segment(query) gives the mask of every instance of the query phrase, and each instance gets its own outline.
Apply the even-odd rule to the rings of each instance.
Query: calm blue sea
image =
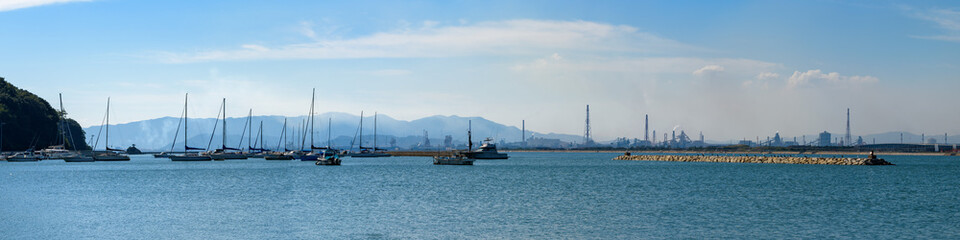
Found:
[[[217,162],[179,162],[138,155],[128,162],[66,163],[62,161],[44,161],[36,163],[0,163],[0,239],[324,239],[489,239],[493,238],[580,239],[693,238],[889,238],[960,239],[960,157],[909,156],[882,156],[897,166],[840,166],[614,161],[615,153],[512,153],[509,160],[478,161],[475,166],[433,166],[430,157],[401,157],[374,159],[345,159],[342,166],[315,166],[312,162],[249,160]]]

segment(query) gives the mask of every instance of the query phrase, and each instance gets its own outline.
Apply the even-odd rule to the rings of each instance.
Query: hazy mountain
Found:
[[[428,134],[432,145],[442,144],[445,135],[451,135],[455,143],[464,144],[467,138],[468,121],[472,121],[473,134],[475,143],[487,137],[493,138],[497,141],[514,142],[521,140],[521,128],[500,124],[480,117],[432,116],[410,121],[397,120],[381,113],[377,118],[377,145],[381,147],[389,146],[390,138],[395,138],[399,148],[408,148],[418,143],[423,139],[424,131]],[[183,133],[182,125],[177,133],[178,125],[182,124],[179,118],[165,117],[110,126],[110,146],[114,148],[125,147],[135,144],[142,150],[169,150],[176,133],[177,137],[176,149],[183,150]],[[336,112],[317,114],[313,137],[315,145],[320,146],[326,145],[328,133],[328,123],[330,123],[330,136],[334,146],[342,147],[349,146],[359,133],[360,116]],[[209,142],[212,147],[217,147],[221,144],[222,128],[214,118],[191,118],[188,122],[189,137],[188,142],[191,147],[206,148]],[[263,122],[263,140],[266,148],[275,148],[281,143],[280,138],[285,117],[281,116],[252,116],[253,136],[256,137],[261,121]],[[311,136],[302,134],[307,116],[287,117],[287,141],[291,149],[297,148],[302,142],[309,146]],[[227,118],[227,147],[236,147],[240,145],[247,146],[249,132],[244,132],[248,118]],[[373,146],[374,116],[364,115],[363,141],[365,146]],[[91,146],[96,145],[98,149],[103,149],[105,138],[101,136],[98,143],[96,135],[100,135],[101,126],[85,127]],[[552,133],[546,134],[529,132],[527,137],[532,136],[560,139],[569,142],[580,141],[580,136]],[[212,130],[216,124],[217,130],[211,141]]]

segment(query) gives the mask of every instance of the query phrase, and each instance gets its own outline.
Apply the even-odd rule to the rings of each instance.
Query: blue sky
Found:
[[[778,131],[787,136],[827,131],[842,133],[845,108],[853,108],[854,135],[894,131],[959,134],[960,110],[944,104],[959,101],[960,78],[960,4],[944,1],[409,1],[122,1],[0,0],[0,76],[53,102],[62,91],[67,111],[85,126],[100,124],[107,95],[114,99],[111,123],[180,115],[183,93],[191,93],[191,117],[215,117],[220,98],[227,97],[228,116],[242,116],[252,107],[255,114],[300,115],[308,113],[310,88],[317,87],[319,112],[377,111],[406,121],[433,115],[480,116],[513,126],[524,120],[535,131],[582,134],[584,104],[591,104],[593,128],[598,139],[642,136],[642,114],[651,114],[651,126],[660,132],[674,128],[704,133],[708,139],[721,140],[768,136]]]

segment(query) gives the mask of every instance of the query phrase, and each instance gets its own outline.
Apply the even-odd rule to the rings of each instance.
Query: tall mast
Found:
[[[262,151],[264,143],[263,142],[262,129],[263,123],[261,119],[260,124],[260,126],[258,130],[258,135],[260,139],[260,144],[259,151]]]
[[[375,112],[374,127],[374,149],[372,150],[376,151],[377,149],[377,118],[378,114],[379,113]]]
[[[327,144],[327,148],[330,149],[331,145],[331,132],[332,118],[328,118],[328,135]]]
[[[188,150],[187,139],[188,139],[187,132],[188,113],[187,109],[188,93],[185,93],[184,113],[184,143],[185,149],[184,154],[185,152],[185,155]]]
[[[110,104],[110,97],[108,97],[107,106],[106,120],[106,124],[105,149],[107,151],[109,151],[109,124]]]
[[[251,135],[253,135],[253,110],[251,107],[250,111],[251,112],[247,114],[247,125],[250,126],[250,135],[247,135],[247,150],[249,153],[250,149],[250,139]],[[260,124],[260,128],[263,128],[263,123],[261,120]]]
[[[362,138],[363,120],[363,111],[361,111],[360,121],[359,138],[359,147],[361,151],[363,150],[362,143]]]
[[[472,151],[472,120],[468,120],[468,151]]]
[[[64,149],[66,146],[66,134],[64,130],[64,118],[63,114],[64,114],[62,99],[62,93],[58,94],[59,97],[60,111],[59,113],[58,111],[59,124],[58,122],[60,134],[61,140],[62,138]]]
[[[299,147],[301,148],[298,150],[302,151],[305,143],[306,131],[305,132],[306,124],[306,119],[303,119],[303,121],[301,121],[301,123],[299,131],[298,131],[301,136],[301,144]]]
[[[310,114],[310,121],[309,119],[310,124],[310,128],[311,148],[311,152],[313,151],[314,143],[314,122],[315,122],[314,118],[314,114],[315,94],[315,88],[313,88],[312,93],[311,105]]]
[[[277,150],[279,151],[281,143],[282,143],[283,143],[284,147],[285,150],[286,148],[286,128],[287,120],[285,117],[284,122],[284,124],[283,125],[280,139],[278,139],[282,142],[278,144]]]
[[[225,102],[225,98],[223,98],[222,103],[223,118],[222,131],[222,148],[225,153],[226,151],[225,143],[226,135],[226,126]]]

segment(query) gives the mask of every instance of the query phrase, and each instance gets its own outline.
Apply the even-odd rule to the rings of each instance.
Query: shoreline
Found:
[[[622,153],[626,152],[635,153],[649,153],[672,154],[799,154],[822,155],[869,155],[870,151],[862,152],[825,151],[811,152],[787,151],[692,151],[670,150],[501,150],[501,152],[541,152],[560,153],[564,152],[575,153]],[[912,156],[951,156],[950,153],[943,153],[907,152],[881,152],[875,151],[874,154],[881,155]]]

